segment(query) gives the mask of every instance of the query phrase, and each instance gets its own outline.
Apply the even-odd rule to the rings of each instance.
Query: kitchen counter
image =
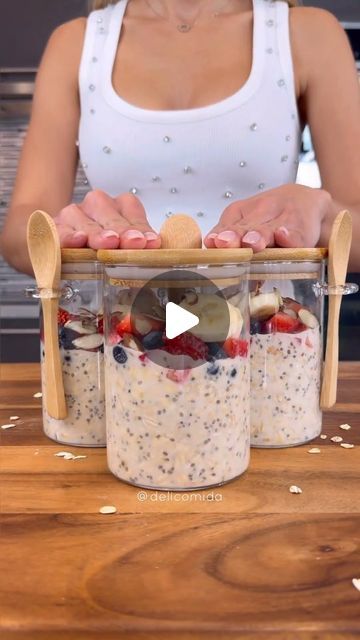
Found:
[[[321,640],[360,637],[360,592],[352,585],[352,578],[360,578],[360,362],[340,365],[339,400],[333,411],[325,414],[323,431],[328,437],[305,446],[281,450],[253,450],[250,469],[242,478],[216,489],[182,494],[139,490],[120,482],[107,471],[105,449],[79,449],[54,443],[41,434],[41,400],[32,397],[40,388],[38,365],[1,365],[0,424],[10,423],[9,416],[20,416],[15,428],[1,431],[1,490],[0,635],[3,640],[81,640],[126,638],[131,640],[258,639]],[[87,456],[74,461],[53,456],[63,450]],[[347,450],[329,440],[336,434],[356,447]],[[115,505],[118,513],[104,516],[98,512],[103,505]],[[289,493],[290,484],[301,487],[302,495]],[[350,432],[338,428],[343,422],[352,425]],[[307,453],[314,445],[322,451],[318,454]]]

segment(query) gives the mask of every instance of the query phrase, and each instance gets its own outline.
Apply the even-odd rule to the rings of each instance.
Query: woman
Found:
[[[352,54],[344,32],[334,17],[323,10],[295,6],[296,1],[248,0],[95,0],[89,19],[77,19],[58,28],[50,38],[38,74],[31,122],[22,155],[13,198],[1,240],[5,258],[19,270],[30,271],[25,242],[26,223],[31,211],[39,207],[53,214],[63,247],[124,248],[158,248],[161,243],[157,232],[166,216],[181,210],[195,216],[202,228],[206,247],[252,247],[256,252],[267,246],[314,246],[327,244],[333,219],[339,210],[347,207],[354,215],[354,238],[350,267],[360,270],[360,253],[356,250],[360,239],[360,92]],[[312,189],[295,184],[301,129],[309,123],[320,169],[323,189]],[[79,154],[92,189],[79,205],[70,204]]]

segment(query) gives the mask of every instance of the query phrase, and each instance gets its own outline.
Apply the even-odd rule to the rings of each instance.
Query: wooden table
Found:
[[[253,450],[250,470],[243,477],[216,490],[181,494],[143,492],[119,482],[107,470],[104,449],[81,450],[88,458],[70,462],[53,456],[59,450],[77,451],[73,448],[53,443],[42,435],[40,402],[32,396],[40,389],[37,365],[3,365],[1,372],[2,398],[0,408],[1,424],[8,423],[11,415],[21,416],[16,428],[1,431],[1,496],[0,635],[2,639],[79,640],[145,639],[150,640],[237,639],[322,639],[358,638],[360,633],[360,593],[352,584],[352,578],[360,578],[360,446],[347,450],[328,440],[333,435],[342,435],[345,441],[360,445],[360,363],[347,363],[340,367],[339,401],[334,411],[324,416],[324,431],[329,437],[314,443],[322,449],[319,455],[308,454],[309,445],[286,450]],[[119,512],[114,515],[100,515],[99,507],[114,504]],[[289,493],[292,484],[302,487],[301,496]],[[351,431],[340,431],[339,424],[350,423]]]

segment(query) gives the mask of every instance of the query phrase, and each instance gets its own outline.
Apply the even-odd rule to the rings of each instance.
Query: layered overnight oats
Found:
[[[322,417],[319,405],[322,361],[322,342],[319,321],[315,314],[309,309],[290,297],[282,297],[276,288],[271,292],[262,292],[260,284],[256,291],[250,296],[251,338],[251,445],[259,447],[286,447],[305,443],[317,437],[321,433]]]
[[[230,328],[227,340],[220,342],[214,341],[214,329],[204,330],[205,323],[170,340],[166,337],[164,316],[161,309],[151,316],[144,314],[135,315],[121,305],[113,306],[109,322],[105,353],[105,371],[108,463],[111,471],[119,478],[132,484],[148,488],[175,490],[190,490],[222,484],[242,474],[248,466],[250,442],[249,407],[249,345],[240,310],[229,303]],[[209,309],[216,296],[193,293],[182,303],[185,309],[187,300],[196,314],[201,307]]]
[[[57,420],[48,415],[44,405],[43,410],[43,422],[45,434],[51,439],[66,444],[91,447],[105,446],[106,442],[105,421],[105,410],[103,356],[104,349],[103,340],[103,317],[92,312],[88,309],[80,308],[77,313],[70,313],[67,309],[60,308],[58,315],[59,343],[63,380],[67,410],[67,417],[63,420]],[[41,341],[41,359],[43,396],[46,397],[46,385],[44,361],[45,355],[43,339]]]

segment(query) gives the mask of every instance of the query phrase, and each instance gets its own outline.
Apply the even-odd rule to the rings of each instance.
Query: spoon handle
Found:
[[[45,362],[45,401],[47,413],[53,418],[58,419],[65,419],[67,415],[67,411],[63,383],[63,378],[58,339],[58,298],[53,298],[49,299],[42,299],[43,320],[44,326]]]
[[[321,393],[320,405],[323,410],[331,408],[336,403],[337,391],[338,364],[339,354],[339,320],[342,294],[329,296],[328,319],[328,326],[326,346],[326,354],[323,372],[323,377]]]

